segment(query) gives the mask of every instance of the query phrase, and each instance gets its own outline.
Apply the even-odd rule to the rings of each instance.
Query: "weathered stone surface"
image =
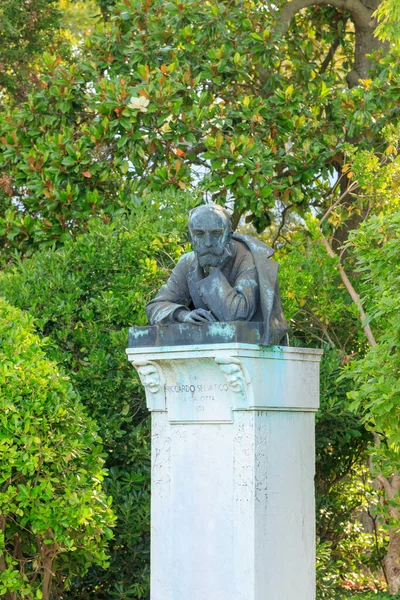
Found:
[[[315,595],[314,458],[314,414],[318,407],[319,388],[318,383],[320,350],[260,346],[255,344],[232,342],[219,344],[204,343],[193,346],[130,347],[127,351],[129,359],[138,370],[146,389],[147,404],[152,413],[152,501],[151,600],[313,600]]]

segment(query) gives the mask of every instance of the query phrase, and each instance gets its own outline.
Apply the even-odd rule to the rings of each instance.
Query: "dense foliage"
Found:
[[[324,347],[321,380],[321,409],[317,425],[317,511],[319,597],[344,598],[337,585],[381,587],[386,579],[393,595],[400,591],[400,552],[398,490],[398,377],[399,295],[398,254],[400,163],[398,156],[400,80],[398,0],[293,0],[229,2],[222,1],[103,0],[77,3],[82,18],[74,42],[91,26],[84,46],[68,57],[44,53],[28,98],[8,104],[0,118],[0,266],[15,263],[0,276],[0,291],[14,304],[34,313],[40,333],[49,337],[48,354],[62,363],[99,426],[107,452],[110,475],[105,484],[113,497],[118,518],[109,571],[92,570],[86,579],[75,579],[69,599],[148,597],[148,432],[141,389],[124,356],[126,326],[144,323],[143,307],[182,250],[186,196],[175,191],[196,188],[206,197],[233,207],[235,225],[256,231],[279,250],[284,307],[291,324],[293,345]],[[70,11],[63,18],[73,30],[74,16]],[[381,21],[374,36],[376,7]]]
[[[39,253],[10,270],[3,271],[0,276],[0,291],[9,301],[34,315],[38,331],[48,337],[47,353],[67,370],[74,386],[91,415],[96,420],[107,455],[106,465],[110,473],[105,482],[107,493],[112,495],[118,519],[114,533],[110,568],[106,571],[100,569],[92,570],[87,579],[76,582],[70,598],[146,598],[148,591],[149,559],[149,438],[147,417],[141,387],[133,369],[126,360],[127,327],[132,324],[145,324],[144,304],[159,286],[182,251],[181,241],[188,201],[183,197],[174,198],[169,195],[169,209],[164,208],[163,216],[170,222],[153,219],[160,206],[155,204],[151,219],[143,208],[128,218],[121,217],[112,226],[93,221],[88,233],[66,243],[61,250]]]
[[[125,1],[110,7],[111,17],[91,34],[81,55],[72,64],[63,64],[58,57],[44,56],[39,87],[0,120],[0,129],[3,133],[0,166],[4,205],[0,227],[5,249],[24,251],[39,245],[62,241],[83,228],[92,215],[107,219],[145,188],[158,191],[170,186],[183,188],[195,184],[217,201],[234,203],[236,217],[246,211],[259,232],[280,216],[282,226],[291,214],[303,214],[310,205],[324,211],[340,188],[343,192],[353,175],[346,167],[346,143],[355,140],[360,148],[385,150],[383,131],[388,119],[394,124],[398,121],[398,60],[378,54],[373,80],[365,71],[358,85],[349,89],[345,79],[353,59],[351,14],[326,5],[294,16],[291,30],[282,37],[274,11],[267,11],[258,2],[226,3],[187,0],[183,3]]]
[[[49,600],[54,586],[53,575],[63,572],[64,583],[79,572],[82,576],[91,564],[107,565],[107,542],[111,537],[114,520],[110,507],[111,499],[104,494],[102,482],[105,474],[100,441],[94,421],[89,418],[69,380],[45,355],[43,343],[35,333],[32,318],[0,299],[0,596],[6,600],[20,598]]]
[[[343,375],[346,366],[357,352],[363,352],[366,346],[365,337],[359,324],[356,307],[341,282],[337,267],[337,261],[329,257],[321,241],[298,231],[293,233],[290,245],[279,251],[280,278],[285,311],[291,322],[291,344],[302,346],[320,346],[325,350],[321,365],[321,408],[317,416],[316,435],[316,484],[318,552],[318,599],[333,598],[334,590],[344,581],[357,586],[380,584],[380,563],[384,554],[384,543],[383,532],[375,530],[373,519],[370,514],[370,506],[378,500],[377,492],[371,488],[371,478],[365,467],[365,453],[372,436],[361,423],[359,414],[350,411],[347,393],[354,387],[351,378]],[[363,526],[358,520],[362,514]]]
[[[307,232],[295,225],[290,241],[281,251],[282,281],[288,297],[287,310],[292,319],[293,330],[303,345],[310,339],[319,340],[331,348],[322,365],[321,390],[322,411],[319,417],[319,431],[323,438],[317,436],[318,463],[322,466],[316,480],[319,491],[319,533],[322,544],[321,549],[320,572],[325,582],[344,578],[356,585],[373,581],[374,577],[388,581],[391,593],[397,593],[399,581],[396,575],[399,563],[398,449],[399,366],[397,349],[399,337],[398,322],[399,282],[399,162],[397,152],[398,143],[395,133],[388,136],[388,149],[380,166],[372,153],[348,147],[350,164],[359,187],[358,201],[368,207],[370,215],[359,228],[351,233],[345,261],[324,254],[327,229],[310,214],[307,223]],[[354,283],[361,297],[359,302],[351,299],[340,270],[343,263],[351,270]],[[347,208],[335,203],[329,213],[333,222],[340,222]],[[374,332],[371,346],[363,330],[368,323]],[[366,469],[365,448],[369,441],[369,474]],[[360,327],[360,303],[367,313]],[[360,426],[360,415],[369,433]],[[324,571],[328,556],[332,563]],[[332,370],[325,370],[330,362]]]
[[[25,96],[28,90],[35,81],[35,75],[32,68],[43,52],[51,47],[55,50],[59,48],[61,37],[59,31],[61,14],[58,8],[58,0],[2,0],[0,7],[0,103],[2,95],[21,98]]]
[[[380,215],[367,220],[358,230],[351,235],[350,241],[356,246],[357,266],[366,283],[365,303],[368,307],[370,317],[377,333],[377,344],[360,360],[353,363],[351,371],[356,383],[356,389],[349,394],[353,401],[352,408],[363,412],[365,421],[374,434],[375,446],[372,451],[371,474],[377,478],[385,493],[381,514],[389,540],[388,552],[384,561],[385,572],[389,582],[389,588],[392,593],[397,593],[399,588],[400,549],[400,482],[399,463],[400,441],[400,359],[399,355],[400,333],[400,211],[387,215]]]
[[[76,582],[76,589],[68,594],[70,598],[124,597],[128,592],[138,598],[147,598],[148,588],[149,466],[147,421],[139,384],[124,355],[127,325],[145,323],[143,306],[181,252],[187,202],[182,195],[175,198],[171,195],[149,209],[142,205],[128,217],[120,217],[112,225],[93,221],[89,232],[64,245],[63,249],[42,252],[10,269],[6,269],[0,277],[0,290],[11,302],[34,313],[40,331],[49,337],[48,352],[64,364],[85,403],[99,424],[105,446],[110,455],[107,462],[111,475],[106,479],[107,491],[113,495],[118,519],[109,571],[93,570],[83,582]],[[348,332],[357,329],[357,318],[352,304],[339,284],[335,262],[324,253],[322,245],[316,245],[313,252],[306,252],[299,239],[292,245],[291,252],[280,256],[285,311],[292,322],[293,344],[314,345],[319,336],[326,347],[322,370],[321,412],[317,425],[317,451],[318,535],[325,550],[322,576],[336,584],[342,575],[357,572],[364,561],[360,550],[370,546],[376,555],[372,537],[363,533],[357,525],[349,526],[355,512],[371,498],[371,490],[351,482],[360,476],[359,456],[363,453],[369,438],[358,417],[349,412],[346,394],[349,384],[338,380],[345,354],[340,348],[349,351]],[[168,198],[169,208],[163,207],[161,220],[154,217]],[[328,340],[335,335],[337,346],[329,349]]]
[[[398,378],[400,367],[399,345],[400,339],[400,262],[400,211],[387,215],[377,215],[368,220],[350,236],[350,243],[355,245],[357,253],[357,268],[366,283],[365,296],[365,304],[377,335],[377,346],[369,351],[363,359],[354,363],[352,372],[359,386],[350,396],[354,399],[353,408],[363,407],[369,426],[377,433],[385,436],[387,447],[383,452],[392,450],[397,455],[400,449],[399,412],[400,382]]]

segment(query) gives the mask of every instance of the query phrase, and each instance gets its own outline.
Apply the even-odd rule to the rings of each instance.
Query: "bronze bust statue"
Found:
[[[269,345],[280,344],[286,345],[288,326],[282,311],[279,289],[277,278],[278,264],[270,258],[274,253],[273,249],[253,237],[232,232],[229,212],[219,205],[207,204],[198,207],[189,212],[188,233],[194,251],[182,256],[173,270],[168,281],[146,307],[146,311],[150,325],[166,325],[174,323],[186,323],[196,325],[212,322],[254,321],[263,323],[263,344]]]

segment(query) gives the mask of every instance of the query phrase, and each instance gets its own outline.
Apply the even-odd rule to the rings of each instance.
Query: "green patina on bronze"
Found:
[[[129,329],[129,348],[142,347],[174,346],[185,345],[196,345],[232,343],[262,344],[263,326],[262,322],[234,322],[230,323],[216,322],[213,323],[206,323],[199,327],[191,324],[182,323],[165,326],[133,327]]]
[[[270,258],[273,254],[273,249],[253,237],[232,232],[229,211],[215,204],[205,204],[190,211],[188,227],[193,252],[183,255],[173,270],[168,281],[145,307],[150,325],[164,326],[179,323],[199,327],[207,324],[239,322],[259,324],[257,338],[255,329],[251,329],[254,341],[265,345],[286,344],[288,327],[282,309],[277,276],[278,264]],[[191,343],[188,338],[199,338],[201,334],[191,333],[192,329],[174,329],[181,343]],[[222,341],[226,338],[230,341],[235,334],[229,334],[229,329],[217,329],[214,337]],[[212,337],[213,328],[207,327],[207,337]],[[169,334],[159,333],[162,338]]]

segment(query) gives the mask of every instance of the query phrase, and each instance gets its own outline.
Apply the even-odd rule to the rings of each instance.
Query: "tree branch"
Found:
[[[329,65],[333,59],[337,49],[341,43],[341,36],[342,35],[338,34],[331,46],[324,60],[323,61],[319,70],[319,74],[321,75],[325,73]],[[347,17],[343,19],[343,30],[346,30]]]
[[[286,214],[293,206],[293,204],[291,204],[286,206],[283,210],[281,214],[281,221],[279,227],[275,236],[271,244],[271,245],[274,249],[275,244],[281,235],[282,230],[285,225]]]
[[[317,340],[319,340],[322,344],[326,344],[327,340],[322,338],[314,331],[309,328],[306,327],[302,324],[300,324],[296,321],[294,321],[296,327]]]
[[[329,215],[342,201],[358,187],[358,182],[353,182],[343,193],[327,210],[321,219],[319,223],[320,226]]]
[[[233,231],[235,231],[236,230],[239,223],[241,217],[243,213],[241,211],[235,210],[233,211],[231,218],[231,226]]]
[[[381,475],[376,475],[376,479],[380,484],[385,491],[388,499],[391,500],[393,499],[394,495],[392,487],[387,478]]]
[[[292,20],[297,13],[304,8],[316,5],[330,5],[339,9],[349,11],[355,24],[362,28],[369,28],[370,26],[372,15],[372,11],[365,7],[360,0],[293,0],[285,5],[281,11],[278,20],[276,30],[282,37],[286,34],[290,26]]]
[[[369,324],[363,324],[367,316],[362,306],[361,302],[360,297],[355,290],[350,281],[341,263],[338,261],[338,269],[342,280],[353,301],[356,305],[358,309],[362,326],[368,340],[372,348],[376,346],[376,342]],[[325,237],[321,231],[322,241],[329,255],[333,258],[338,258]]]
[[[319,74],[321,75],[325,73],[334,56],[336,51],[340,44],[341,40],[341,39],[338,35],[334,41],[331,46],[319,70]]]

